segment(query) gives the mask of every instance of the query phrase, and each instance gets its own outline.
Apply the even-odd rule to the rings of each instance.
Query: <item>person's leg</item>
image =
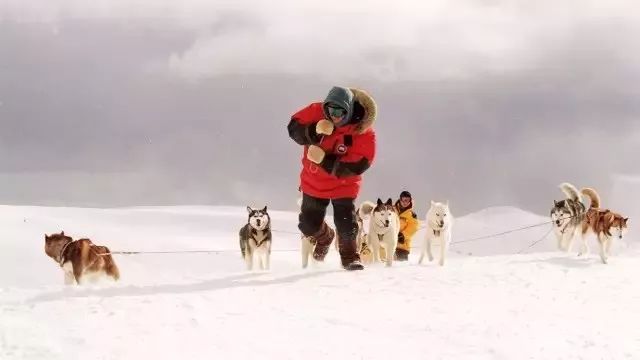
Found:
[[[360,257],[357,251],[357,239],[358,227],[355,210],[354,199],[348,198],[332,199],[334,214],[334,221],[338,235],[338,242],[342,266],[346,269],[351,270],[359,270],[364,268],[360,262]]]
[[[311,243],[315,245],[313,257],[318,261],[323,261],[326,255],[335,235],[334,231],[325,223],[326,209],[329,203],[329,199],[321,199],[303,193],[301,209],[299,216],[299,228],[303,234]]]

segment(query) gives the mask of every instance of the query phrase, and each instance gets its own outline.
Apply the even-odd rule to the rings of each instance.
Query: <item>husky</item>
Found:
[[[64,285],[71,285],[77,284],[82,285],[88,280],[95,281],[101,278],[109,278],[114,281],[118,281],[120,277],[120,273],[107,247],[93,244],[90,239],[85,239],[74,240],[62,232],[59,234],[45,235],[45,253],[57,262],[64,271]]]
[[[577,188],[571,184],[566,182],[559,185],[566,197],[564,200],[558,201],[554,200],[554,205],[550,211],[550,216],[554,232],[556,236],[558,249],[567,252],[571,251],[573,240],[579,233],[581,229],[581,225],[585,215],[586,209],[584,203],[582,202],[581,195]]]
[[[587,254],[589,250],[587,243],[587,235],[592,234],[596,235],[600,248],[600,255],[602,263],[607,264],[610,253],[610,248],[614,237],[622,239],[627,230],[627,223],[629,218],[623,216],[608,209],[604,209],[600,208],[601,204],[600,198],[597,192],[591,188],[584,188],[580,191],[590,199],[590,206],[585,215],[582,221],[581,227],[582,237],[582,248],[579,255]]]
[[[263,209],[257,210],[247,207],[248,217],[248,223],[242,227],[239,232],[239,240],[242,256],[246,262],[247,270],[253,270],[254,257],[257,257],[258,265],[261,270],[269,270],[270,266],[270,260],[272,237],[270,217],[267,210],[267,205]]]
[[[431,247],[433,240],[439,241],[441,253],[439,264],[440,266],[444,265],[446,255],[451,239],[452,233],[453,219],[449,207],[448,201],[444,203],[431,201],[430,208],[427,213],[426,218],[427,227],[424,244],[422,250],[418,263],[422,264],[426,252],[430,261],[434,260],[431,250]]]
[[[385,265],[388,267],[392,266],[395,251],[398,241],[398,235],[400,228],[400,221],[399,216],[394,206],[391,197],[384,204],[381,199],[378,199],[375,208],[373,208],[369,226],[368,243],[373,254],[373,263],[380,262],[380,248],[385,249]]]

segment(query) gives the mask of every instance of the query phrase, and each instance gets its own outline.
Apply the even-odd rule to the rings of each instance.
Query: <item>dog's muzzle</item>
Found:
[[[380,222],[376,221],[376,224],[382,228],[388,228],[389,226],[389,222],[387,219],[386,221]]]
[[[560,226],[561,225],[561,221],[560,220],[556,220],[556,222],[555,222],[557,226]]]

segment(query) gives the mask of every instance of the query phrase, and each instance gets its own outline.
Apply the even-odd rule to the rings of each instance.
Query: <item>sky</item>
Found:
[[[360,200],[394,197],[409,189],[422,216],[430,200],[450,200],[453,213],[461,215],[491,206],[510,205],[545,214],[554,200],[563,197],[557,186],[564,181],[601,190],[605,204],[614,187],[612,178],[639,175],[640,129],[640,6],[631,1],[393,1],[214,1],[120,1],[0,0],[0,204],[13,204],[104,207],[142,205],[250,205],[295,210],[302,149],[287,137],[286,126],[292,114],[312,102],[322,100],[333,85],[366,88],[378,102],[376,161],[364,177]]]

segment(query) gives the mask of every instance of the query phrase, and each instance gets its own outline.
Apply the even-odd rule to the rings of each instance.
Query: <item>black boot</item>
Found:
[[[395,253],[395,260],[398,261],[408,261],[409,251],[400,248],[396,248]]]
[[[357,251],[357,244],[354,238],[353,240],[349,241],[339,241],[339,250],[341,261],[343,268],[350,271],[357,270],[362,270],[365,268],[360,261],[360,257]]]
[[[329,227],[326,223],[323,223],[322,226],[318,232],[310,237],[309,241],[316,246],[314,247],[313,258],[317,261],[323,261],[327,254],[329,250],[331,244],[335,236],[334,230]]]

